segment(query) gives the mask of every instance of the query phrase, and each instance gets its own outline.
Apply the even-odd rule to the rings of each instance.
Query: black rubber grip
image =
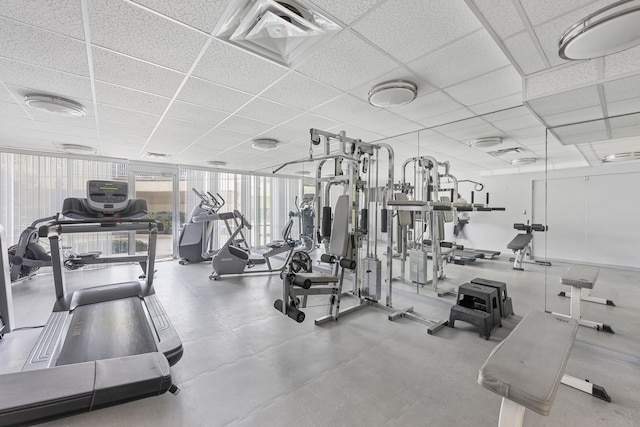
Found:
[[[454,201],[454,189],[452,189],[454,188],[450,189],[450,201]]]
[[[486,194],[486,203],[484,204],[489,205],[490,203],[490,196],[488,191]]]
[[[524,230],[526,229],[525,224],[521,223],[514,223],[513,228],[517,230]]]
[[[453,247],[453,243],[452,242],[442,241],[440,243],[440,247],[451,248]]]
[[[342,268],[351,269],[351,270],[355,269],[357,265],[356,262],[356,261],[344,258],[340,260],[340,265]]]
[[[548,229],[548,227],[544,225],[540,224],[532,224],[531,227],[532,230],[535,231],[547,231]]]
[[[286,312],[287,316],[299,323],[303,322],[305,319],[305,313],[295,307],[288,305],[286,308]],[[282,313],[283,300],[279,299],[274,302],[274,308]]]
[[[471,197],[470,201],[471,199],[471,204],[475,203],[474,202],[474,191],[471,191]]]
[[[388,210],[383,208],[382,210],[381,208],[381,227],[380,229],[382,233],[387,233],[387,232]]]
[[[368,231],[368,210],[367,208],[363,208],[362,210],[361,208],[361,217],[360,230],[364,232]]]
[[[336,259],[335,256],[328,254],[321,254],[320,261],[324,263],[334,264]]]
[[[322,208],[322,237],[331,237],[332,219],[332,209],[329,205]]]

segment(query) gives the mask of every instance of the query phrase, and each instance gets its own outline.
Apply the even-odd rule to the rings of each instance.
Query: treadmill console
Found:
[[[127,182],[92,180],[87,182],[87,202],[90,208],[104,214],[112,214],[123,210],[129,205],[128,188]]]

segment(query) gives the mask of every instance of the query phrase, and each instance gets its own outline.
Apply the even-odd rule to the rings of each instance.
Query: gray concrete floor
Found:
[[[478,370],[493,348],[506,337],[521,317],[531,309],[568,312],[569,300],[556,296],[561,289],[559,277],[568,265],[540,266],[527,264],[525,272],[513,271],[506,255],[495,261],[480,261],[468,266],[449,265],[446,269],[447,278],[440,282],[441,287],[454,287],[477,276],[506,282],[516,315],[494,330],[489,341],[480,338],[475,327],[458,321],[455,329],[447,328],[428,336],[426,326],[403,318],[391,323],[385,311],[370,307],[344,317],[337,322],[315,327],[313,319],[325,313],[323,305],[306,309],[307,320],[301,325],[275,311],[272,305],[283,289],[278,275],[228,277],[214,282],[209,280],[210,264],[180,266],[176,261],[157,263],[156,291],[184,343],[184,358],[171,370],[174,381],[182,390],[178,396],[167,394],[52,422],[51,426],[120,426],[124,425],[249,426],[497,426],[501,398],[477,384]],[[613,398],[611,404],[565,386],[560,386],[550,417],[526,411],[524,426],[640,426],[640,352],[638,272],[603,268],[592,295],[613,299],[617,308],[583,302],[583,317],[609,323],[617,333],[613,335],[581,327],[565,372],[603,386]],[[48,319],[53,302],[52,276],[45,273],[13,286],[17,326],[41,325]],[[429,287],[421,287],[419,296],[415,285],[394,282],[393,305],[397,307],[413,306],[418,314],[435,319],[446,319],[455,297],[435,298]],[[40,330],[34,329],[7,334],[0,342],[0,373],[19,371]],[[69,288],[128,280],[140,274],[136,266],[122,266],[92,271],[74,271],[67,275]],[[325,304],[326,297],[310,297],[310,304]]]

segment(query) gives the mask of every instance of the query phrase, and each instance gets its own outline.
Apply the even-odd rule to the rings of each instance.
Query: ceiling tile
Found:
[[[607,111],[609,116],[613,116],[634,113],[640,111],[640,96],[635,98],[627,99],[619,101],[607,103]]]
[[[27,130],[36,132],[40,132],[40,128],[36,122],[30,119],[26,117],[15,117],[10,120],[3,121],[3,123],[0,129],[4,128],[6,129],[10,129],[17,130],[15,129]]]
[[[0,117],[3,117],[3,123],[5,123],[4,119],[9,118],[14,118],[29,119],[29,118],[23,109],[17,103],[13,102],[0,102]]]
[[[510,65],[509,61],[494,41],[485,30],[479,30],[455,41],[406,65],[422,76],[433,85],[441,88],[470,79],[505,66]]]
[[[623,51],[616,54],[609,55],[603,58],[604,62],[604,78],[611,78],[630,73],[638,73],[640,70],[640,46],[638,46]]]
[[[172,97],[184,78],[183,74],[160,67],[106,50],[98,47],[93,49],[94,76],[96,80],[127,88],[138,90],[161,96]]]
[[[341,95],[342,92],[301,74],[296,72],[291,72],[277,82],[263,93],[262,92],[261,97],[293,107],[308,110],[313,108]]]
[[[540,121],[530,114],[526,114],[509,118],[505,118],[500,120],[492,120],[491,123],[497,128],[503,131],[508,132],[514,130],[535,127],[544,131],[544,127]]]
[[[131,123],[115,122],[108,120],[100,120],[100,128],[101,136],[105,136],[113,138],[116,138],[121,135],[128,141],[145,142],[153,130],[155,126],[143,126]]]
[[[248,136],[254,136],[272,128],[273,124],[255,120],[235,115],[229,117],[219,125],[220,128],[227,129],[244,134]]]
[[[226,129],[216,128],[207,134],[190,148],[196,151],[208,152],[225,151],[248,139],[246,134],[236,132]]]
[[[410,120],[419,121],[434,116],[439,115],[462,108],[464,106],[454,100],[442,91],[438,91],[417,97],[413,102],[389,110]]]
[[[369,0],[347,1],[323,0],[311,0],[311,2],[330,14],[337,19],[346,24],[349,24],[361,16],[365,14],[375,5],[382,2],[384,0]]]
[[[56,135],[62,136],[63,135],[82,137],[91,138],[97,138],[95,127],[91,128],[83,127],[78,127],[54,123],[50,123],[40,122],[39,127],[48,135],[52,138]]]
[[[607,102],[611,102],[640,97],[640,75],[636,75],[625,78],[607,82],[603,84],[604,92]],[[640,104],[638,104],[638,108],[640,109]]]
[[[176,99],[226,112],[233,112],[253,98],[252,96],[246,93],[215,84],[195,77],[191,77],[184,86]]]
[[[166,117],[169,117],[194,122],[208,125],[214,127],[229,115],[228,113],[188,103],[175,100],[167,112]]]
[[[96,123],[95,118],[95,114],[92,103],[88,103],[84,102],[87,114],[85,117],[79,117],[65,116],[49,113],[45,111],[38,110],[31,108],[26,108],[30,116],[39,123],[46,123],[91,129],[95,129]]]
[[[543,115],[542,117],[548,126],[560,126],[590,120],[603,119],[603,113],[602,109],[599,105],[597,106],[589,107],[571,111],[550,115]]]
[[[98,116],[101,121],[103,120],[115,122],[125,123],[153,128],[157,123],[160,118],[160,115],[141,112],[112,106],[105,104],[98,104]]]
[[[184,141],[192,142],[196,139],[202,136],[212,128],[209,126],[186,121],[165,117],[160,123],[155,132],[152,138],[171,140],[181,143]]]
[[[540,73],[530,76],[525,79],[525,99],[531,99],[540,97],[545,95],[557,93],[560,91],[569,90],[574,87],[584,86],[591,83],[595,83],[598,79],[598,73],[596,61],[583,61],[547,72]]]
[[[308,133],[311,128],[314,128],[324,130],[339,125],[339,122],[307,112],[282,124],[289,128],[295,129],[301,132],[301,134]]]
[[[470,110],[479,115],[481,115],[496,111],[513,108],[522,105],[523,101],[521,93],[518,92],[504,97],[491,100],[477,104],[469,106]]]
[[[519,73],[511,65],[501,69],[450,87],[445,90],[455,99],[465,105],[469,106],[515,94],[520,94],[522,90],[522,79]]]
[[[478,9],[483,16],[488,22],[491,27],[502,40],[517,33],[526,30],[517,11],[514,6],[512,0],[494,0],[490,1],[474,0],[470,0]]]
[[[224,42],[214,39],[209,46],[193,72],[193,75],[218,84],[253,94],[259,93],[287,72],[286,68]]]
[[[542,117],[585,108],[600,105],[600,100],[596,86],[591,86],[558,94],[530,100],[527,103],[533,111]]]
[[[207,36],[184,27],[126,2],[102,0],[94,0],[89,3],[89,14],[91,37],[92,43],[119,52],[180,71],[186,72],[190,67],[205,43]]]
[[[352,121],[358,117],[377,111],[377,108],[349,94],[345,94],[322,105],[311,110],[314,113],[330,119],[342,122]]]
[[[100,82],[95,82],[97,102],[117,107],[139,111],[146,113],[159,115],[163,113],[169,103],[169,99],[109,84]]]
[[[23,63],[0,58],[0,80],[9,86],[13,93],[17,94],[19,98],[23,98],[26,93],[40,92],[67,97],[74,99],[92,99],[90,80],[86,78],[56,71]]]
[[[497,129],[493,125],[486,123],[481,123],[479,125],[462,129],[457,129],[444,132],[445,131],[439,130],[447,136],[458,141],[468,144],[471,141],[480,138],[492,136],[502,136],[504,133]]]
[[[421,129],[422,126],[412,122],[387,110],[383,109],[368,115],[360,117],[351,124],[356,125],[361,128],[389,137],[404,133]]]
[[[345,30],[332,39],[299,67],[298,71],[319,81],[339,89],[347,91],[367,82],[396,68],[399,65],[348,30]]]
[[[546,65],[535,46],[528,32],[522,32],[511,37],[503,41],[506,48],[524,75],[529,75],[545,69]]]
[[[199,0],[183,0],[179,1],[171,0],[132,0],[135,2],[145,6],[155,11],[207,33],[211,33],[222,15],[226,7],[228,2],[221,1]]]
[[[450,2],[415,0],[390,0],[381,5],[353,26],[355,30],[394,57],[405,63],[426,54],[480,28],[481,24],[466,5],[462,2]],[[427,25],[424,18],[429,16]]]
[[[87,61],[86,47],[85,42],[42,30],[8,19],[0,17],[0,56],[29,63],[35,65],[82,76],[89,76]]]
[[[470,110],[466,108],[459,109],[442,114],[429,117],[424,119],[418,120],[418,124],[419,123],[425,126],[425,128],[430,128],[441,125],[469,118],[474,116],[474,113]]]
[[[0,16],[3,16],[61,34],[84,40],[84,30],[83,26],[81,4],[81,2],[29,0],[3,0],[0,10]]]
[[[297,109],[288,107],[284,105],[275,103],[261,98],[255,98],[250,102],[239,110],[237,112],[238,115],[269,123],[279,124],[292,118],[302,113],[302,111]]]

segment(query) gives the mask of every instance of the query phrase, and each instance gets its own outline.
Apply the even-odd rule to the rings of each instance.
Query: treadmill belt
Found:
[[[56,364],[57,366],[126,356],[157,351],[156,345],[151,328],[143,310],[141,300],[137,297],[121,299],[79,306],[74,310],[70,326],[62,349]]]

